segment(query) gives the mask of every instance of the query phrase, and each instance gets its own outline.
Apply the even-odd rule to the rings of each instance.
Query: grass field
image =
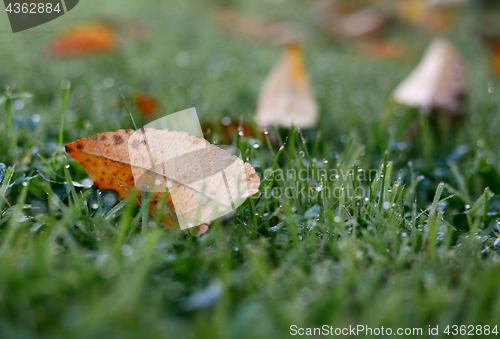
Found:
[[[435,34],[398,22],[386,33],[388,38],[408,45],[412,53],[405,59],[379,60],[362,55],[353,43],[332,42],[317,29],[306,1],[235,1],[238,10],[297,21],[310,35],[304,49],[308,71],[321,108],[321,123],[315,130],[278,130],[285,147],[280,150],[244,137],[234,142],[261,175],[274,169],[274,175],[262,179],[261,192],[242,205],[233,219],[216,220],[208,233],[198,238],[183,231],[166,231],[152,221],[141,233],[142,209],[126,201],[116,201],[110,193],[73,185],[89,178],[81,166],[62,152],[62,145],[103,132],[134,127],[120,100],[120,93],[146,92],[161,101],[164,115],[195,106],[202,122],[216,124],[224,117],[253,124],[257,97],[266,75],[283,52],[283,48],[225,33],[213,23],[215,1],[104,1],[82,1],[72,12],[50,23],[23,33],[10,34],[5,12],[0,23],[0,83],[11,96],[0,107],[0,329],[0,338],[290,338],[290,326],[342,328],[361,325],[377,328],[421,328],[426,337],[429,328],[438,326],[441,337],[447,325],[500,326],[500,241],[498,237],[500,217],[500,145],[499,82],[492,73],[488,50],[479,38],[478,26],[484,13],[472,6],[456,11],[455,26],[440,34],[452,42],[462,56],[468,71],[469,96],[464,127],[451,129],[443,123],[438,137],[424,117],[422,129],[412,142],[402,143],[402,136],[419,112],[399,106],[390,100],[391,91],[414,67]],[[47,55],[48,44],[57,34],[76,23],[102,19],[117,28],[120,46],[114,53],[56,60]],[[136,22],[147,23],[149,38],[139,41],[128,38],[124,29]],[[305,181],[286,177],[291,171],[308,171]],[[132,109],[138,126],[148,122]]]

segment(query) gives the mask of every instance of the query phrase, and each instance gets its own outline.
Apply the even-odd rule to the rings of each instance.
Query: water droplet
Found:
[[[121,248],[121,252],[123,256],[128,256],[132,255],[134,251],[132,247],[129,245],[123,245]]]
[[[172,186],[173,188],[173,182],[169,180],[166,182],[166,187],[170,189]]]
[[[94,209],[98,209],[98,204],[96,203],[92,203],[91,208]]]
[[[157,186],[161,185],[161,180],[160,179],[156,179],[155,181],[155,185]]]
[[[103,80],[104,87],[109,88],[113,87],[114,85],[114,79],[110,78],[107,78]]]
[[[70,167],[69,163],[68,165],[65,166],[65,168],[69,169]]]
[[[327,164],[329,162],[327,161],[329,160],[325,159],[323,160],[324,164]]]
[[[383,203],[382,207],[387,210],[388,209],[391,207],[391,203],[387,201]]]
[[[92,187],[93,183],[91,179],[89,178],[87,178],[82,181],[82,185],[87,188],[88,188]]]
[[[14,101],[12,106],[13,106],[14,109],[18,110],[22,110],[24,107],[24,102],[21,100],[18,100]]]
[[[336,223],[340,223],[341,222],[341,218],[337,216],[334,218],[334,222]]]
[[[105,195],[103,199],[103,203],[108,206],[111,206],[115,204],[117,199],[116,198],[114,194],[110,193],[109,193]]]
[[[22,184],[22,186],[26,187],[27,186],[27,182],[25,181],[23,181]]]
[[[244,136],[244,132],[241,130],[239,130],[238,133],[239,136]]]
[[[68,80],[65,79],[60,82],[60,86],[62,89],[66,89],[70,88],[71,84],[72,83]]]
[[[266,129],[264,132],[265,135],[268,135],[269,133],[268,129],[267,131]]]
[[[258,149],[259,148],[259,144],[255,143],[253,146],[254,149]]]
[[[223,117],[221,120],[221,124],[225,126],[229,126],[231,123],[231,119],[228,117]]]
[[[41,118],[40,115],[36,114],[34,114],[31,119],[32,119],[33,122],[36,123],[40,122]]]

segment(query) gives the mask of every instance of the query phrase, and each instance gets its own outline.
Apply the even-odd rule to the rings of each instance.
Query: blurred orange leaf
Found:
[[[237,34],[253,40],[264,41],[277,44],[290,43],[296,43],[306,40],[306,33],[294,23],[287,21],[279,21],[271,20],[256,16],[248,15],[244,15],[232,9],[226,8],[217,12],[215,19],[218,25],[229,33]]]
[[[50,48],[51,48],[52,55],[60,57],[65,56],[78,56],[100,52],[108,52],[114,50],[117,44],[115,31],[109,27],[101,23],[88,23],[75,26],[56,38],[51,44]]]
[[[381,59],[397,59],[406,58],[410,56],[410,52],[407,46],[399,43],[392,42],[385,40],[378,39],[373,41],[362,41],[359,43],[359,47],[362,54],[372,58]]]
[[[494,71],[496,75],[496,76],[500,77],[500,41],[497,41],[495,45],[494,46],[492,56],[492,60]]]
[[[401,19],[404,21],[410,22],[428,30],[445,30],[452,26],[453,18],[453,12],[452,8],[441,6],[432,5],[430,1],[422,0],[405,0],[401,1],[395,1],[396,11]]]
[[[141,115],[146,118],[149,118],[153,116],[161,109],[161,105],[158,101],[147,94],[143,93],[135,93],[130,97],[133,103],[138,109]]]

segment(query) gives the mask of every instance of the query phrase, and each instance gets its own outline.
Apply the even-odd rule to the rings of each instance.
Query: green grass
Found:
[[[396,329],[439,326],[441,336],[446,325],[497,325],[500,311],[500,245],[495,242],[500,214],[499,82],[491,74],[487,50],[476,35],[482,13],[469,7],[458,13],[458,26],[443,34],[457,46],[469,70],[470,93],[464,127],[451,132],[443,122],[441,137],[425,126],[410,144],[401,143],[402,135],[418,113],[390,102],[390,92],[412,68],[433,36],[400,23],[387,34],[390,38],[408,43],[414,53],[408,60],[375,61],[360,55],[351,43],[332,43],[318,31],[304,1],[258,3],[250,0],[234,2],[241,10],[297,20],[312,34],[305,47],[307,66],[322,110],[319,129],[304,131],[277,131],[285,144],[279,151],[243,137],[234,142],[261,174],[272,173],[262,182],[261,193],[242,205],[233,219],[216,221],[208,233],[199,238],[182,231],[166,231],[157,226],[141,228],[141,221],[149,219],[130,201],[116,201],[109,192],[80,186],[87,176],[81,167],[62,152],[62,144],[99,133],[134,126],[121,104],[121,95],[144,90],[161,100],[165,114],[195,106],[203,123],[215,123],[225,116],[252,123],[258,92],[265,76],[282,52],[281,48],[222,33],[212,21],[213,2],[154,1],[83,1],[68,15],[27,33],[0,34],[0,84],[7,87],[0,111],[0,164],[0,218],[0,338],[117,338],[140,337],[177,338],[278,338],[290,336],[290,326],[306,327],[363,325]],[[120,28],[120,48],[113,54],[74,59],[54,60],[43,54],[50,39],[67,26],[97,18],[105,19]],[[135,42],[124,35],[123,26],[140,19],[149,25],[151,38]],[[308,180],[296,180],[285,175],[307,169]],[[131,108],[138,127],[148,123]],[[190,64],[176,62],[181,54],[189,56]],[[288,196],[271,195],[273,191],[290,192]],[[6,20],[1,21],[0,29],[7,32]]]

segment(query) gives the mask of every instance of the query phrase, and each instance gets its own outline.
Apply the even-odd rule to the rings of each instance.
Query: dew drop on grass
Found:
[[[68,165],[65,166],[68,170],[70,167],[69,163]]]
[[[340,223],[341,222],[341,218],[337,216],[334,218],[334,222],[336,223]]]
[[[71,84],[70,80],[64,79],[60,82],[60,86],[62,89],[66,89],[70,88]]]
[[[383,203],[382,207],[387,210],[388,209],[391,207],[391,203],[387,201]]]
[[[91,206],[91,208],[95,210],[96,209],[98,209],[98,204],[97,203],[93,203]]]
[[[26,187],[27,186],[27,182],[25,181],[23,181],[22,184],[22,186]]]
[[[466,204],[465,207],[466,210],[468,210],[472,207],[471,206],[470,204]]]
[[[103,83],[104,87],[109,88],[113,87],[115,82],[113,78],[107,78],[103,80]]]
[[[254,149],[258,149],[259,148],[259,144],[255,143],[253,146]]]
[[[500,238],[499,238],[495,239],[495,240],[493,244],[494,247],[496,248],[500,246]]]
[[[264,133],[266,135],[270,134],[269,133],[268,130],[265,130]]]
[[[23,109],[24,107],[24,102],[21,100],[16,100],[15,102],[14,100],[13,107],[14,109],[18,110],[18,111]]]
[[[228,117],[223,117],[221,120],[221,124],[225,126],[229,126],[231,123],[231,119]]]
[[[238,132],[239,137],[240,136],[244,136],[244,132],[241,130],[239,131]]]
[[[324,159],[323,162],[325,164],[329,163],[328,162],[328,160]]]
[[[111,206],[115,204],[117,199],[116,198],[114,194],[110,193],[109,193],[104,196],[103,203],[108,206]]]
[[[92,187],[93,183],[91,179],[89,178],[87,178],[82,181],[82,185],[86,188],[88,188]]]
[[[129,245],[126,244],[121,247],[121,252],[123,256],[128,256],[132,255],[134,250],[133,249],[133,248]]]

